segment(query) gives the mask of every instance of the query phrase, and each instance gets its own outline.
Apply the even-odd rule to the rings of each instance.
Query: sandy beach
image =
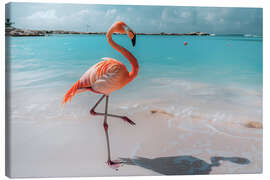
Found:
[[[138,175],[212,174],[251,173],[262,173],[262,129],[250,128],[246,126],[252,117],[224,117],[227,113],[218,113],[214,108],[214,102],[212,111],[217,113],[201,113],[193,107],[188,108],[188,102],[185,106],[177,105],[178,109],[172,109],[173,101],[168,105],[169,100],[156,99],[137,102],[131,100],[127,102],[118,100],[113,95],[110,102],[111,108],[109,112],[117,114],[124,114],[136,122],[136,126],[132,126],[121,120],[109,117],[109,132],[111,144],[112,159],[120,159],[125,162],[118,170],[109,168],[106,164],[107,157],[105,135],[102,124],[103,117],[89,116],[86,99],[97,100],[98,96],[86,94],[82,94],[73,99],[71,104],[67,105],[64,109],[59,109],[59,104],[51,103],[47,110],[47,116],[38,121],[11,121],[11,144],[10,155],[11,161],[10,168],[12,177],[52,177],[75,176],[115,176]],[[50,115],[50,109],[59,112],[58,119]],[[100,104],[97,111],[102,111],[104,104]],[[84,104],[86,108],[82,108],[76,104]],[[211,103],[209,103],[206,109],[211,110]],[[198,110],[204,106],[197,106]],[[191,99],[189,103],[194,104]],[[241,110],[238,106],[237,112]]]

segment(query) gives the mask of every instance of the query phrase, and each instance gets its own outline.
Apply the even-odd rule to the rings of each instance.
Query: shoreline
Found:
[[[56,30],[31,30],[15,28],[6,28],[5,31],[5,35],[8,36],[12,36],[16,37],[21,36],[44,36],[56,34],[76,34],[95,35],[104,35],[107,33],[105,32],[82,32],[74,31]],[[163,32],[159,33],[135,33],[138,35],[158,35],[177,36],[212,36],[215,34],[211,34],[203,32],[199,32],[181,33],[168,33]]]
[[[40,36],[61,35],[68,35],[66,34],[75,35],[75,34],[82,35],[106,35],[106,32],[85,32],[75,31],[55,30],[31,30],[27,29],[11,28],[6,28],[5,31],[5,36],[19,37],[23,37],[27,36],[32,37],[37,36],[39,37]],[[159,33],[144,33],[138,32],[140,33],[136,33],[136,35],[141,35],[148,36],[146,35],[163,36],[233,36],[238,37],[236,36],[247,37],[258,37],[262,38],[263,37],[262,35],[258,35],[252,34],[254,35],[248,34],[214,34],[203,32],[199,32],[179,33],[167,33],[163,32]],[[121,35],[123,34],[113,33],[116,35]]]

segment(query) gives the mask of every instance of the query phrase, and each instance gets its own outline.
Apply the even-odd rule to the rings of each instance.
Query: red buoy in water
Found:
[[[188,44],[185,40],[184,45],[186,46]]]

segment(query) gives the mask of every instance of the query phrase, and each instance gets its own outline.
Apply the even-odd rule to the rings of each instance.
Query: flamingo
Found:
[[[113,33],[127,34],[131,40],[133,46],[135,46],[136,40],[136,35],[133,30],[122,21],[118,21],[113,24],[109,29],[106,35],[108,43],[116,50],[126,57],[131,64],[132,68],[131,72],[128,71],[124,64],[117,60],[112,58],[101,58],[104,60],[89,68],[73,86],[68,90],[63,99],[62,104],[65,104],[69,101],[71,104],[71,98],[79,93],[92,91],[93,93],[102,94],[102,96],[90,110],[90,114],[96,116],[104,116],[103,126],[105,131],[107,146],[108,158],[107,162],[108,166],[113,167],[119,167],[122,162],[118,161],[111,161],[110,146],[108,131],[107,117],[119,118],[132,125],[135,125],[135,123],[127,117],[108,113],[108,105],[109,95],[113,92],[123,87],[133,80],[137,75],[139,70],[139,66],[137,60],[128,50],[114,42],[112,38]],[[98,105],[106,96],[105,113],[96,112],[95,109]]]

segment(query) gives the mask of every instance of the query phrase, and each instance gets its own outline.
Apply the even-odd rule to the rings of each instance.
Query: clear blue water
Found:
[[[227,109],[223,107],[232,107],[228,111],[232,112],[235,107],[243,107],[242,114],[251,113],[257,118],[261,119],[262,77],[262,37],[226,36],[149,36],[137,35],[137,45],[133,48],[127,36],[119,35],[112,37],[115,41],[130,50],[138,60],[140,68],[138,76],[134,81],[119,91],[113,93],[115,98],[113,104],[121,104],[121,102],[128,102],[130,97],[136,102],[155,99],[161,99],[169,101],[177,106],[195,106],[204,112],[206,106],[220,107],[217,111],[222,112]],[[121,61],[130,69],[130,64],[123,56],[109,45],[104,35],[54,35],[42,37],[12,37],[8,39],[8,56],[11,87],[12,108],[16,109],[23,116],[26,106],[34,112],[44,112],[54,105],[50,113],[55,114],[55,108],[59,106],[65,93],[81,76],[92,65],[100,61],[102,57],[111,57]],[[84,97],[76,97],[72,101],[87,112],[89,108],[84,108],[83,104],[89,104],[89,100],[93,105],[95,95],[90,93]],[[184,46],[185,40],[189,45]],[[78,114],[78,109],[73,111]],[[123,99],[118,101],[115,99]]]
[[[245,87],[260,89],[262,86],[262,37],[222,36],[195,37],[187,36],[137,36],[137,43],[134,49],[126,36],[115,36],[114,39],[122,45],[130,50],[137,58],[139,62],[140,68],[139,76],[137,81],[143,81],[147,82],[154,78],[165,78],[182,79],[199,82],[210,83],[223,86],[235,84]],[[113,57],[123,62],[130,68],[128,61],[119,53],[109,46],[104,35],[93,35],[89,36],[83,35],[56,35],[45,37],[20,37],[10,38],[10,57],[12,72],[15,73],[20,72],[47,73],[41,80],[30,79],[32,83],[23,82],[27,87],[56,82],[74,83],[89,67],[99,61],[103,57]],[[187,46],[183,45],[184,41],[188,42]],[[28,63],[29,59],[33,61]]]

